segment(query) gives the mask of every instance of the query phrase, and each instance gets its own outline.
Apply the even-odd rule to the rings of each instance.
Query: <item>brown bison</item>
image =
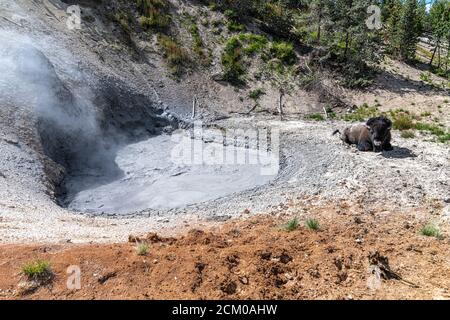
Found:
[[[348,144],[356,144],[359,151],[370,151],[379,152],[385,150],[392,150],[393,148],[391,144],[391,135],[390,131],[392,127],[392,121],[383,116],[371,118],[364,124],[358,124],[347,127],[341,134],[341,140]],[[333,135],[341,132],[338,130],[334,130]]]

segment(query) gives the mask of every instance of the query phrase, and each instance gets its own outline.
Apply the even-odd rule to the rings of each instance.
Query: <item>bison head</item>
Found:
[[[378,151],[382,150],[383,146],[384,145],[392,127],[392,121],[387,118],[383,116],[379,116],[381,117],[376,117],[372,118],[367,121],[366,125],[369,129],[370,135],[374,149],[374,151]]]

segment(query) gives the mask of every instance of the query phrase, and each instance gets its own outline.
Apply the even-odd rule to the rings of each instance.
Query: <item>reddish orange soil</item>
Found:
[[[277,217],[267,215],[250,217],[245,220],[235,220],[207,230],[192,230],[185,235],[174,238],[162,238],[154,233],[137,240],[149,242],[149,253],[145,256],[137,256],[134,242],[104,245],[91,244],[85,245],[66,244],[62,245],[4,245],[0,247],[0,298],[7,299],[249,299],[450,299],[450,243],[447,237],[440,239],[422,236],[419,231],[429,218],[429,208],[403,213],[384,211],[368,212],[360,207],[342,205],[299,211],[300,225],[297,230],[287,232],[280,227],[290,218],[278,212]],[[25,263],[39,259],[49,260],[55,277],[51,282],[41,286],[31,293],[24,293],[22,288],[26,277],[21,274],[21,268]],[[376,252],[389,259],[389,268],[404,280],[384,279],[368,288],[368,279],[377,279],[368,270],[370,252]],[[68,290],[66,286],[67,277],[66,270],[69,265],[78,265],[81,269],[81,290]],[[317,218],[321,224],[320,231],[307,230],[302,222],[308,215]]]

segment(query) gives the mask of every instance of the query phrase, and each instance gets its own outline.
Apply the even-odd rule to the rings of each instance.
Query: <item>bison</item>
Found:
[[[380,152],[384,150],[388,151],[393,149],[391,142],[391,135],[392,121],[382,115],[378,117],[371,118],[364,124],[358,124],[347,127],[343,132],[340,137],[342,141],[348,144],[356,144],[359,151],[369,151]],[[338,130],[334,130],[333,135],[341,132]]]

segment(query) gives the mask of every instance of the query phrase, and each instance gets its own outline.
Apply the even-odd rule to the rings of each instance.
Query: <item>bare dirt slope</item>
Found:
[[[78,245],[2,245],[0,252],[0,298],[41,299],[268,299],[450,299],[449,282],[450,263],[448,259],[449,241],[420,235],[419,231],[427,221],[427,217],[437,211],[431,207],[412,210],[406,214],[387,209],[367,212],[362,205],[352,205],[342,202],[320,207],[287,206],[299,216],[300,225],[298,229],[290,232],[283,230],[283,223],[292,217],[283,208],[270,215],[255,216],[244,220],[235,220],[216,228],[194,229],[183,236],[168,238],[152,234],[140,238],[130,237],[132,241],[149,243],[149,253],[144,256],[137,256],[134,243]],[[22,265],[37,259],[44,259],[50,262],[55,276],[53,280],[39,287],[26,286],[26,279],[20,272]],[[72,264],[81,268],[81,290],[68,290],[66,286],[67,275],[66,270]],[[303,224],[306,218],[315,217],[320,223],[320,231],[308,230]]]

